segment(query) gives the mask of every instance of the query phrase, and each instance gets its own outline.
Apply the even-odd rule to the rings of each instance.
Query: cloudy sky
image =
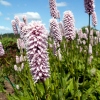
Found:
[[[48,30],[49,28],[49,21],[51,17],[50,15],[49,4],[49,0],[0,0],[0,34],[5,32],[7,33],[12,32],[11,20],[13,20],[16,15],[20,17],[21,19],[23,15],[26,15],[28,19],[28,23],[29,22],[32,20],[40,20],[44,23]],[[61,15],[60,21],[62,21],[63,17],[63,12],[67,10],[71,10],[73,12],[75,19],[75,26],[78,30],[79,29],[83,26],[87,26],[88,24],[88,16],[85,12],[84,5],[84,0],[56,0],[58,9],[60,12],[60,17]],[[100,0],[95,0],[95,10],[97,14],[98,24],[96,27],[99,31],[100,29],[100,9],[99,11]]]

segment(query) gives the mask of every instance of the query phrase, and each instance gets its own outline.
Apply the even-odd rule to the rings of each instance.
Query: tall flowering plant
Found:
[[[89,28],[88,35],[87,48],[87,59],[86,64],[88,64],[88,60],[89,54],[88,55],[89,50],[90,38],[90,15],[92,15],[93,26],[94,25],[96,25],[98,23],[93,21],[97,19],[93,18],[97,16],[94,15],[95,7],[94,0],[84,0],[84,3],[85,11],[89,16]],[[86,67],[85,70],[87,69]]]
[[[93,13],[95,9],[94,0],[84,0],[85,13],[86,12],[88,14],[89,18],[89,23],[88,27],[89,29],[88,34],[87,38],[88,36],[87,45],[87,53],[85,67],[84,71],[83,84],[83,89],[85,85],[86,76],[87,68],[88,68],[88,64],[90,64],[92,62],[88,60],[90,60],[94,57],[88,53],[91,51],[93,51],[92,50],[92,46],[90,44],[90,29],[91,31],[90,24],[90,17]],[[93,52],[91,52],[91,53],[92,53]]]
[[[53,50],[55,55],[56,55],[56,51],[57,47],[61,46],[59,45],[62,40],[62,36],[61,31],[59,26],[59,22],[58,24],[57,19],[53,18],[51,19],[50,20],[50,29],[52,30],[52,34],[54,41],[53,47],[54,46]],[[61,59],[60,49],[59,48],[58,53],[59,59]]]
[[[88,55],[89,50],[90,38],[90,15],[92,15],[92,19],[93,23],[92,21],[93,25],[96,25],[97,24],[96,15],[94,12],[95,11],[95,7],[94,0],[84,0],[84,3],[85,11],[89,16],[89,28],[88,35],[87,48],[88,46],[87,51],[87,62],[85,63],[88,63],[88,59],[89,53]]]
[[[16,20],[18,27],[19,25],[20,31],[20,36],[24,41],[26,50],[27,56],[29,63],[31,72],[35,83],[39,81],[43,81],[50,76],[49,69],[50,71],[49,65],[49,61],[48,63],[49,57],[48,59],[47,45],[48,47],[47,42],[48,36],[47,31],[44,25],[39,21],[32,21],[31,23],[27,23],[26,16],[23,17],[23,22],[20,22],[17,16],[15,19]]]

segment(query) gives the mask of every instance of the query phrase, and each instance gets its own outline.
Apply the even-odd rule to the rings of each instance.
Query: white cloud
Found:
[[[6,17],[5,20],[10,20],[10,18],[8,17]]]
[[[57,4],[57,7],[62,7],[67,6],[66,2],[60,2],[55,4]]]
[[[0,4],[4,5],[5,6],[11,6],[11,3],[8,2],[4,0],[0,0]]]
[[[2,13],[0,11],[0,16],[2,16]]]
[[[0,26],[0,31],[10,31],[11,29],[7,27],[3,26]]]
[[[28,12],[24,13],[18,13],[14,15],[17,16],[22,19],[24,14],[25,15],[27,16],[27,19],[40,20],[41,18],[39,14],[40,13],[34,12]]]

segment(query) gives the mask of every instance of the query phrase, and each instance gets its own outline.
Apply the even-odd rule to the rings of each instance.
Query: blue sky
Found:
[[[21,18],[24,14],[25,15],[28,17],[28,22],[30,22],[32,20],[42,20],[42,21],[45,25],[48,30],[49,28],[49,21],[51,17],[50,14],[49,4],[49,0],[0,0],[0,34],[5,32],[7,33],[12,32],[11,20],[13,20],[15,15],[17,15]],[[73,12],[75,20],[75,26],[78,30],[79,29],[83,26],[87,26],[88,24],[88,16],[85,12],[84,5],[84,0],[56,0],[57,4],[57,7],[60,12],[60,17],[61,15],[60,21],[62,21],[63,16],[63,12],[69,10],[71,10]],[[100,0],[95,0],[95,9],[97,16],[98,23],[96,27],[99,31],[100,29],[100,9],[99,11]]]

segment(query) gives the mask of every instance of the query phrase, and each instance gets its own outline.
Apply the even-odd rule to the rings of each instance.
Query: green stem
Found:
[[[10,64],[4,57],[4,59],[9,66]]]
[[[8,76],[5,76],[5,79],[10,83],[13,88],[15,88],[15,84],[12,83]]]
[[[76,66],[77,66],[77,61],[75,59],[76,55],[75,57],[76,52],[75,49],[77,48],[74,47],[75,45],[74,41],[72,41],[72,55],[70,56],[74,57],[71,59],[73,59],[72,66],[74,67],[72,67],[74,70],[73,80],[74,92],[74,100],[75,100],[79,97],[77,96],[76,98],[76,94],[78,91],[78,74]]]
[[[8,76],[5,76],[5,78],[10,84],[13,88],[15,92],[18,97],[19,99],[20,97],[18,96],[18,92],[17,92],[15,84],[13,84]]]
[[[44,81],[42,82],[44,87],[45,93],[45,99],[47,99],[47,89]]]
[[[84,72],[83,83],[83,89],[81,90],[84,90],[85,81],[87,68],[88,67],[88,63],[89,53],[88,54],[89,50],[90,36],[90,13],[89,16],[89,27],[88,25],[89,31],[88,35],[87,48],[87,53],[85,66]]]

